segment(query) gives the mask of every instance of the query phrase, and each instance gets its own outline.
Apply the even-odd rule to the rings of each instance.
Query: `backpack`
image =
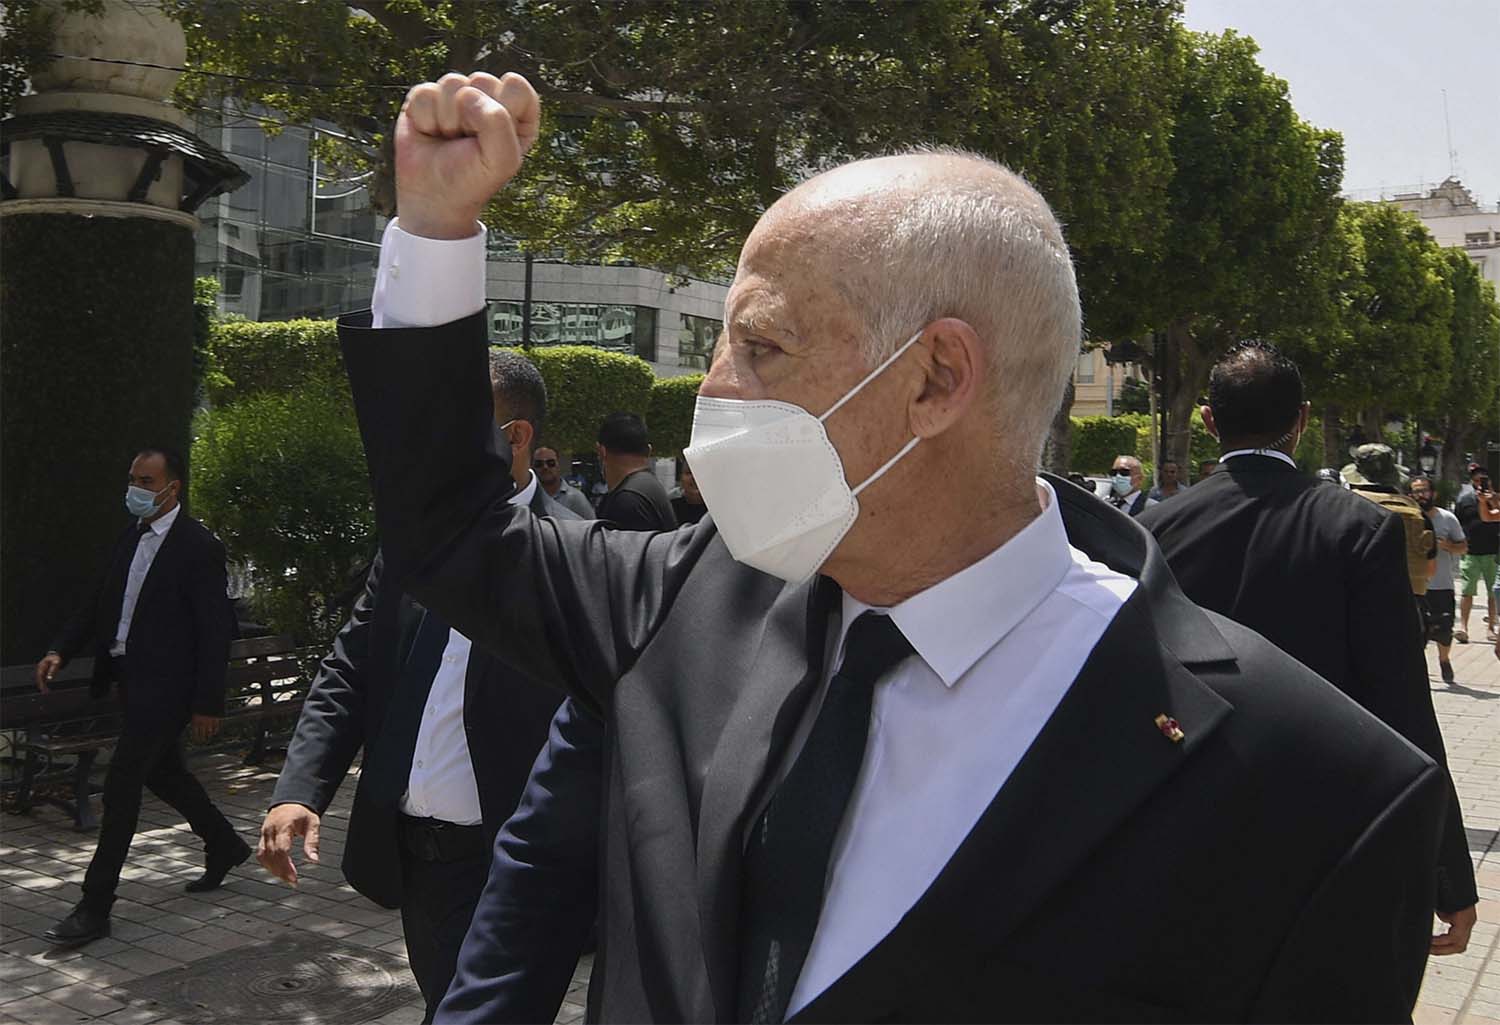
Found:
[[[1351,489],[1356,493],[1395,514],[1401,518],[1405,533],[1407,569],[1413,593],[1417,595],[1424,595],[1428,588],[1427,570],[1429,557],[1435,546],[1435,536],[1418,503],[1408,496],[1392,492],[1369,490],[1357,486]]]

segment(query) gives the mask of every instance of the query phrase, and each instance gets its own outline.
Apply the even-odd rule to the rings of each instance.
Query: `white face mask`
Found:
[[[817,572],[856,521],[860,509],[856,497],[919,443],[916,436],[857,487],[850,489],[839,454],[826,434],[825,421],[888,367],[922,336],[920,330],[819,418],[790,403],[697,397],[690,445],[684,450],[707,508],[735,560],[796,584]]]

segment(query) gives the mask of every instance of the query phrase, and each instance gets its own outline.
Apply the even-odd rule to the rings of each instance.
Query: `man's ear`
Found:
[[[1205,428],[1212,437],[1218,440],[1220,436],[1213,415],[1211,407],[1207,405],[1200,406],[1200,414],[1204,424]]]
[[[529,451],[535,439],[535,429],[531,423],[523,419],[515,419],[510,426],[511,435],[510,440],[512,447],[524,451]]]
[[[977,402],[982,400],[988,368],[985,349],[976,332],[967,322],[956,318],[944,318],[928,324],[914,350],[920,355],[924,376],[920,389],[908,406],[911,427],[916,437],[934,438],[951,427]]]

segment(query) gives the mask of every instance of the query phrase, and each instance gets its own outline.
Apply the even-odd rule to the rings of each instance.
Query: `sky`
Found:
[[[1288,83],[1292,105],[1306,122],[1340,131],[1345,140],[1345,192],[1356,199],[1371,199],[1441,182],[1451,171],[1441,91],[1446,90],[1456,173],[1484,207],[1494,210],[1500,202],[1500,0],[1185,0],[1185,22],[1192,30],[1220,32],[1230,27],[1257,40],[1262,67]]]

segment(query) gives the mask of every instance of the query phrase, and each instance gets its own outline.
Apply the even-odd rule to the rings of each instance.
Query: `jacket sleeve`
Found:
[[[223,716],[229,651],[237,626],[228,593],[224,545],[209,533],[205,542],[190,566],[190,599],[196,645],[196,678],[191,711],[200,715]]]
[[[1410,1021],[1425,970],[1431,934],[1432,872],[1444,802],[1442,773],[1429,767],[1387,806],[1366,829],[1310,897],[1288,937],[1278,951],[1248,1016],[1251,1021],[1387,1022]]]
[[[564,702],[553,721],[548,740],[537,759],[520,804],[497,836],[489,875],[460,952],[453,981],[434,1021],[470,1025],[554,1021],[597,914],[598,849],[602,802],[604,725],[571,702]]]
[[[379,600],[382,559],[378,552],[363,589],[348,619],[334,639],[332,650],[322,659],[303,706],[269,805],[297,802],[323,815],[364,742],[373,622]]]
[[[1349,613],[1350,663],[1356,678],[1363,682],[1366,708],[1438,764],[1447,793],[1437,871],[1436,909],[1445,913],[1474,905],[1478,898],[1458,796],[1447,769],[1445,747],[1432,703],[1421,627],[1405,567],[1406,546],[1403,526],[1398,516],[1387,515],[1369,539],[1352,592]]]
[[[656,631],[697,558],[714,534],[710,531],[646,534],[606,530],[596,523],[533,517],[529,509],[510,505],[509,453],[495,448],[484,320],[481,314],[439,328],[369,330],[366,314],[340,320],[340,336],[369,469],[388,579],[513,668],[545,684],[564,689],[597,715],[606,706],[616,680],[630,667]]]

